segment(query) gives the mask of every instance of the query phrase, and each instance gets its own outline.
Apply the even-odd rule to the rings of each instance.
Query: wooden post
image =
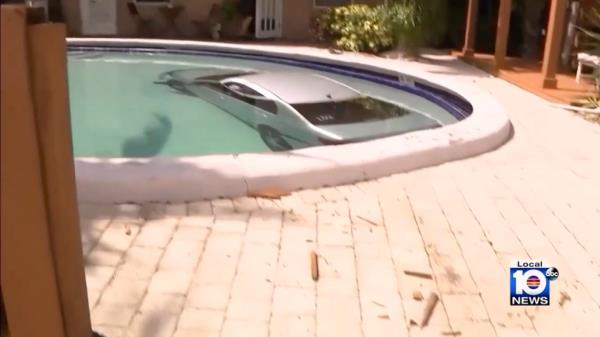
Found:
[[[66,47],[66,28],[64,24],[44,24],[28,25],[28,36],[33,99],[43,173],[48,219],[48,226],[54,259],[66,335],[70,337],[90,336],[91,328],[85,279],[75,182],[75,175],[70,122],[67,80]]]
[[[495,51],[495,66],[497,70],[505,66],[506,55],[507,51],[508,36],[510,27],[510,21],[512,4],[512,0],[500,0],[500,4],[499,8],[498,17]]]
[[[1,5],[1,77],[1,122],[1,158],[0,162],[1,218],[1,283],[8,324],[11,336],[44,337],[66,337],[63,327],[63,319],[51,245],[47,225],[47,217],[35,122],[29,78],[28,59],[26,41],[26,10],[24,6]]]
[[[465,39],[463,51],[463,57],[467,59],[473,58],[475,49],[475,45],[476,37],[478,16],[479,0],[469,0],[467,18],[465,34]]]
[[[88,337],[92,334],[88,307],[75,187],[75,177],[68,108],[65,26],[61,24],[26,25],[28,16],[24,6],[3,6],[1,8],[2,19],[1,28],[1,151],[1,269],[2,294],[4,298],[8,324],[12,336],[43,337]]]
[[[546,39],[544,51],[544,55],[542,69],[543,82],[542,85],[545,88],[556,88],[557,84],[556,77],[560,58],[560,50],[564,27],[567,5],[567,0],[551,0],[552,2],[550,12]]]

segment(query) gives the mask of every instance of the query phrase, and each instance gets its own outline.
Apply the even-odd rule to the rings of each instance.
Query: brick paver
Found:
[[[461,63],[448,61],[409,65],[436,71],[461,71],[461,78],[493,93],[505,107],[514,125],[514,137],[499,149],[477,157],[352,185],[297,192],[276,200],[246,197],[178,204],[81,205],[81,225],[91,312],[95,329],[109,336],[221,337],[238,336],[305,337],[435,336],[492,337],[538,336],[542,337],[597,336],[600,329],[600,156],[600,128],[564,111],[551,108],[542,100],[501,80],[489,77]],[[552,304],[547,307],[512,307],[508,305],[508,265],[513,259],[543,258],[560,269],[560,277],[552,286]],[[419,327],[426,301],[432,292],[441,298],[427,327]],[[312,249],[319,254],[320,280],[311,280],[309,254]],[[411,271],[431,275],[431,279],[409,275]],[[568,295],[561,307],[559,298]]]

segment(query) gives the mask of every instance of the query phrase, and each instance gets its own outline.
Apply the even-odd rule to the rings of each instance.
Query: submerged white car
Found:
[[[441,122],[423,114],[381,99],[365,96],[347,85],[319,74],[300,72],[255,72],[216,68],[200,68],[166,72],[161,75],[157,84],[164,84],[181,93],[198,97],[217,106],[251,127],[256,129],[267,146],[274,151],[289,150],[295,148],[319,145],[331,145],[359,141],[441,126]]]

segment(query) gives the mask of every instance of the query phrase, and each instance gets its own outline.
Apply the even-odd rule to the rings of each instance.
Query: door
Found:
[[[256,0],[255,32],[256,38],[277,38],[282,36],[282,0]]]

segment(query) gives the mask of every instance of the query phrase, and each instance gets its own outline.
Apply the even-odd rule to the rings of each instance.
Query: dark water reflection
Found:
[[[172,122],[167,116],[156,113],[153,113],[154,119],[149,125],[145,126],[141,135],[132,137],[125,140],[122,145],[122,157],[149,157],[157,155],[160,153],[167,141],[172,131]]]

